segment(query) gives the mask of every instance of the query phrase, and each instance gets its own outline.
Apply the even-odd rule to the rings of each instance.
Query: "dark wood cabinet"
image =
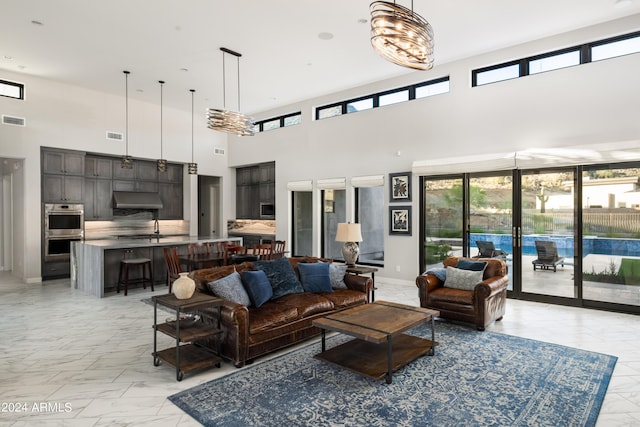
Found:
[[[96,178],[111,179],[113,175],[113,161],[111,158],[94,156],[90,156],[88,155],[85,159],[85,176],[91,178]]]
[[[271,204],[275,205],[275,161],[258,165],[236,169],[236,218],[241,219],[261,219],[260,204]]]
[[[110,220],[113,218],[112,181],[107,179],[103,179],[85,178],[84,197],[85,221],[100,220]]]
[[[50,174],[43,175],[42,188],[42,201],[50,203],[68,203],[70,202],[79,203],[83,202],[83,190],[84,178],[77,176],[56,175]]]
[[[72,152],[61,150],[42,150],[42,169],[43,173],[48,174],[77,175],[84,175],[85,152]]]
[[[148,161],[134,161],[134,175],[136,180],[149,181],[157,181],[158,179],[157,163]]]
[[[183,180],[183,176],[184,166],[181,164],[167,164],[167,168],[165,172],[161,173],[158,173],[158,178],[159,182],[176,183],[182,184]]]
[[[158,183],[153,181],[124,180],[113,180],[113,191],[127,191],[150,192],[158,192]]]
[[[183,192],[182,183],[177,184],[171,183],[159,183],[158,186],[160,199],[163,201],[163,208],[158,211],[159,219],[183,219]]]

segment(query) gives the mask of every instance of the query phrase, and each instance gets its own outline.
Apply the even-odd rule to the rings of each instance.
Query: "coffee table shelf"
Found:
[[[424,355],[434,356],[436,347],[434,318],[440,315],[439,311],[419,307],[415,307],[384,301],[379,301],[348,309],[313,320],[313,325],[322,329],[322,351],[314,357],[376,379],[385,378],[387,383],[391,383],[393,373],[410,362]],[[326,331],[334,331],[354,337],[353,340],[326,350]],[[431,340],[402,333],[424,323],[431,323]]]

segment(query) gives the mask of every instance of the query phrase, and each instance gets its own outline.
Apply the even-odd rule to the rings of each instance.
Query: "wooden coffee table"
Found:
[[[314,357],[376,379],[386,378],[387,383],[392,383],[392,373],[414,360],[426,354],[434,356],[437,343],[435,339],[434,318],[440,315],[439,311],[382,301],[376,301],[313,320],[313,325],[322,329],[322,352]],[[356,338],[345,343],[327,350],[326,345],[326,331],[336,331]],[[431,340],[401,333],[418,325],[431,321]]]

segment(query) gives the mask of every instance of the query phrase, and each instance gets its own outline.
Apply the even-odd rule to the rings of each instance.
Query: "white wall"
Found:
[[[276,180],[277,238],[290,240],[290,224],[280,219],[289,218],[290,204],[286,182],[327,178],[357,176],[409,171],[414,160],[522,150],[537,147],[552,147],[602,142],[640,140],[640,127],[637,119],[640,108],[640,87],[637,78],[640,67],[640,54],[627,56],[526,77],[475,88],[471,88],[471,70],[637,30],[640,25],[640,15],[626,19],[436,67],[428,72],[419,72],[270,111],[260,115],[259,119],[302,110],[303,124],[288,128],[264,132],[253,137],[230,142],[230,165],[234,166],[272,160],[276,162]],[[312,120],[314,107],[413,83],[448,76],[451,82],[450,93],[318,121]],[[419,268],[418,251],[419,187],[415,176],[412,190],[413,236],[387,236],[385,242],[385,269],[378,274],[388,278],[414,280]],[[314,247],[319,248],[319,196],[314,197]],[[347,191],[348,218],[352,218],[353,192]],[[388,203],[389,192],[387,181],[384,201]]]
[[[201,175],[221,176],[223,223],[235,216],[235,172],[227,168],[276,160],[276,180],[277,238],[289,240],[289,195],[286,182],[313,179],[360,176],[408,171],[415,160],[591,143],[639,140],[640,87],[637,80],[640,58],[637,54],[476,88],[469,87],[472,69],[634,31],[640,28],[640,14],[628,18],[452,63],[439,65],[429,72],[418,72],[254,115],[259,119],[302,110],[303,125],[262,133],[250,138],[231,137],[206,129],[205,106],[196,96],[196,159]],[[0,113],[27,118],[27,128],[0,125],[0,157],[24,158],[24,225],[16,223],[15,238],[23,242],[24,279],[32,282],[40,278],[40,259],[26,254],[40,253],[40,146],[53,146],[116,155],[124,154],[124,143],[106,141],[106,130],[124,132],[124,100],[122,96],[109,95],[31,76],[1,71],[2,78],[26,83],[26,99],[21,101],[0,97]],[[451,93],[320,121],[312,121],[313,107],[447,75],[451,78]],[[385,242],[385,267],[380,276],[413,281],[418,271],[418,180],[413,179],[413,237],[387,236]],[[134,101],[130,96],[129,155],[153,160],[159,156],[159,106]],[[189,162],[191,130],[190,96],[187,92],[184,111],[164,107],[164,157],[173,162]],[[192,233],[196,232],[197,192],[193,176],[185,182],[185,218],[192,221]],[[315,247],[319,248],[319,211],[317,207],[314,221]],[[211,154],[213,145],[227,148],[228,158]],[[347,190],[347,210],[353,210],[353,191]],[[313,200],[319,206],[317,190]]]

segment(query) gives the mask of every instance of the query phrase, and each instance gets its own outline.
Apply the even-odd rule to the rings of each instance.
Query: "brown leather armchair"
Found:
[[[416,278],[416,284],[419,289],[420,306],[440,311],[440,317],[474,324],[479,331],[483,331],[487,325],[494,321],[501,320],[505,312],[506,298],[508,281],[507,266],[504,260],[492,258],[477,258],[471,259],[467,258],[449,257],[443,261],[444,266],[456,267],[459,259],[468,259],[472,261],[486,261],[487,265],[484,271],[483,280],[475,286],[473,290],[467,290],[444,287],[444,282],[432,274],[422,274]]]

